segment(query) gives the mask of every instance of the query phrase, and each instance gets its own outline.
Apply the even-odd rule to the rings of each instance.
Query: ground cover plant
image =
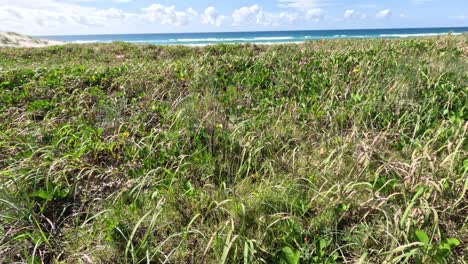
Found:
[[[219,45],[200,48],[133,45],[122,43],[60,46],[36,49],[0,49],[0,262],[55,263],[418,263],[466,263],[468,256],[468,166],[466,137],[468,126],[468,36],[463,36],[392,40],[327,40],[296,44],[264,46],[248,45]]]

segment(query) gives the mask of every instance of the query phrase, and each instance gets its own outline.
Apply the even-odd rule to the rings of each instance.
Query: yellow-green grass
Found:
[[[219,45],[200,48],[130,45],[123,43],[60,46],[36,49],[0,49],[0,262],[59,263],[400,263],[466,263],[468,239],[467,147],[468,111],[468,36],[393,40],[327,40],[296,44],[264,46],[246,45]]]

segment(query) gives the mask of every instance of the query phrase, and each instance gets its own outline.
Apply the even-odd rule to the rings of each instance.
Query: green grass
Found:
[[[36,49],[0,49],[0,262],[57,263],[451,263],[466,263],[468,256],[468,149],[466,140],[468,127],[468,37],[463,35],[403,40],[338,40],[316,41],[298,45],[220,45],[201,48],[142,46],[119,43],[100,45],[70,45]]]

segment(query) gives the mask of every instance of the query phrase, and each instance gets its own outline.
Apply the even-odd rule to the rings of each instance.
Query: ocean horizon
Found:
[[[193,33],[177,33],[137,34],[114,34],[88,35],[38,36],[41,38],[52,40],[74,43],[108,43],[118,41],[133,43],[149,44],[168,45],[177,45],[200,46],[223,43],[231,44],[240,43],[268,44],[287,43],[298,43],[311,40],[330,39],[363,38],[398,38],[419,37],[445,35],[448,34],[459,35],[468,32],[468,27],[440,27],[436,28],[406,28],[384,29],[352,29],[330,30],[308,30],[286,31],[229,32]]]

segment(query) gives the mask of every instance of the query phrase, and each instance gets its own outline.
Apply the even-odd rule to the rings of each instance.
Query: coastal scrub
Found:
[[[285,45],[219,45],[196,48],[173,46],[134,45],[123,43],[58,46],[32,49],[0,49],[0,262],[55,263],[288,263],[464,263],[468,257],[468,180],[467,137],[468,37],[463,35],[413,39],[327,40]]]

